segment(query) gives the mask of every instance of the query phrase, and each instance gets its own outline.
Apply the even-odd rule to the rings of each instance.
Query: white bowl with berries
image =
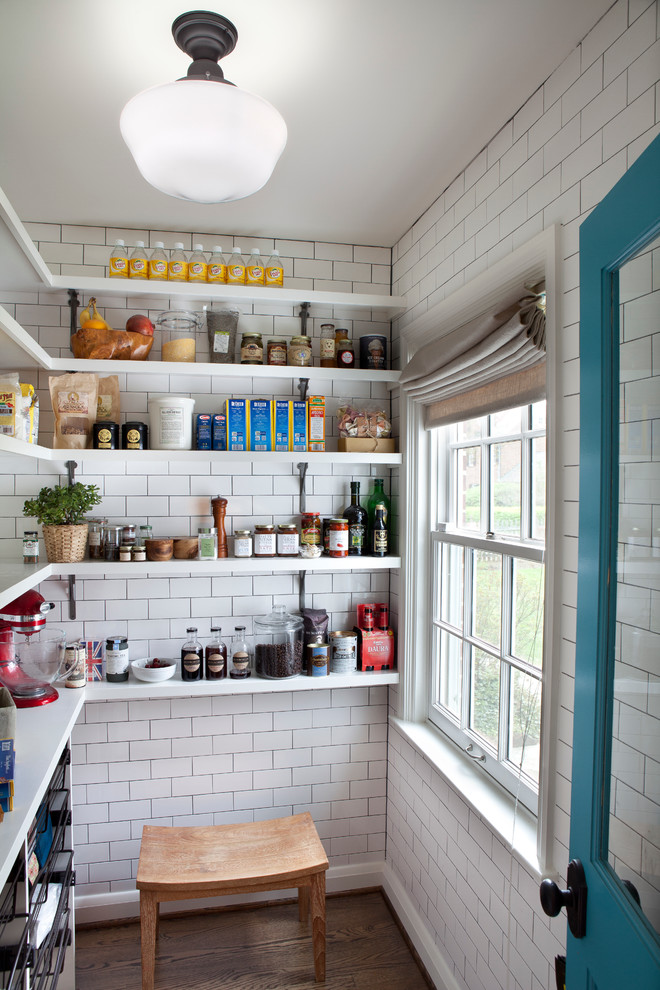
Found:
[[[164,681],[172,677],[177,669],[177,663],[174,659],[151,658],[143,658],[131,662],[131,667],[134,675],[138,680],[152,682]]]

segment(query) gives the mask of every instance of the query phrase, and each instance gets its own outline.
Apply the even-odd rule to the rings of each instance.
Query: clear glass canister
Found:
[[[309,336],[299,335],[291,338],[288,348],[288,362],[289,366],[296,366],[307,367],[311,365],[312,357],[311,339]]]
[[[163,361],[183,362],[192,363],[196,358],[196,337],[201,325],[200,321],[196,313],[188,311],[168,311],[160,314],[156,320],[156,325],[161,331],[161,352]]]
[[[287,612],[284,605],[276,605],[268,616],[254,619],[255,658],[256,671],[259,676],[272,679],[293,677],[299,675],[302,670],[303,644],[303,618]]]

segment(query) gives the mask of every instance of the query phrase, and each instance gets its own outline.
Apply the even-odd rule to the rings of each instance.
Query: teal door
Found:
[[[660,987],[660,138],[656,139],[584,222],[580,234],[580,486],[577,618],[570,858],[582,861],[587,888],[584,938],[567,935],[567,990],[656,990]]]

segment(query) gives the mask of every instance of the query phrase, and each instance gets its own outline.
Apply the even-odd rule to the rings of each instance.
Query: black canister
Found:
[[[122,449],[144,450],[149,449],[148,434],[148,425],[140,421],[133,421],[125,423],[122,427]]]
[[[118,424],[112,421],[99,421],[93,424],[93,449],[110,449],[114,450],[119,448],[119,428]]]
[[[361,335],[359,341],[359,363],[361,369],[385,370],[387,367],[387,339],[385,335],[373,333]]]

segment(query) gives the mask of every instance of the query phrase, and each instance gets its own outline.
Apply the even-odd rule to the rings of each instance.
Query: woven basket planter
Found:
[[[88,523],[72,525],[43,525],[43,534],[48,562],[60,563],[78,562],[84,560],[88,533]]]

